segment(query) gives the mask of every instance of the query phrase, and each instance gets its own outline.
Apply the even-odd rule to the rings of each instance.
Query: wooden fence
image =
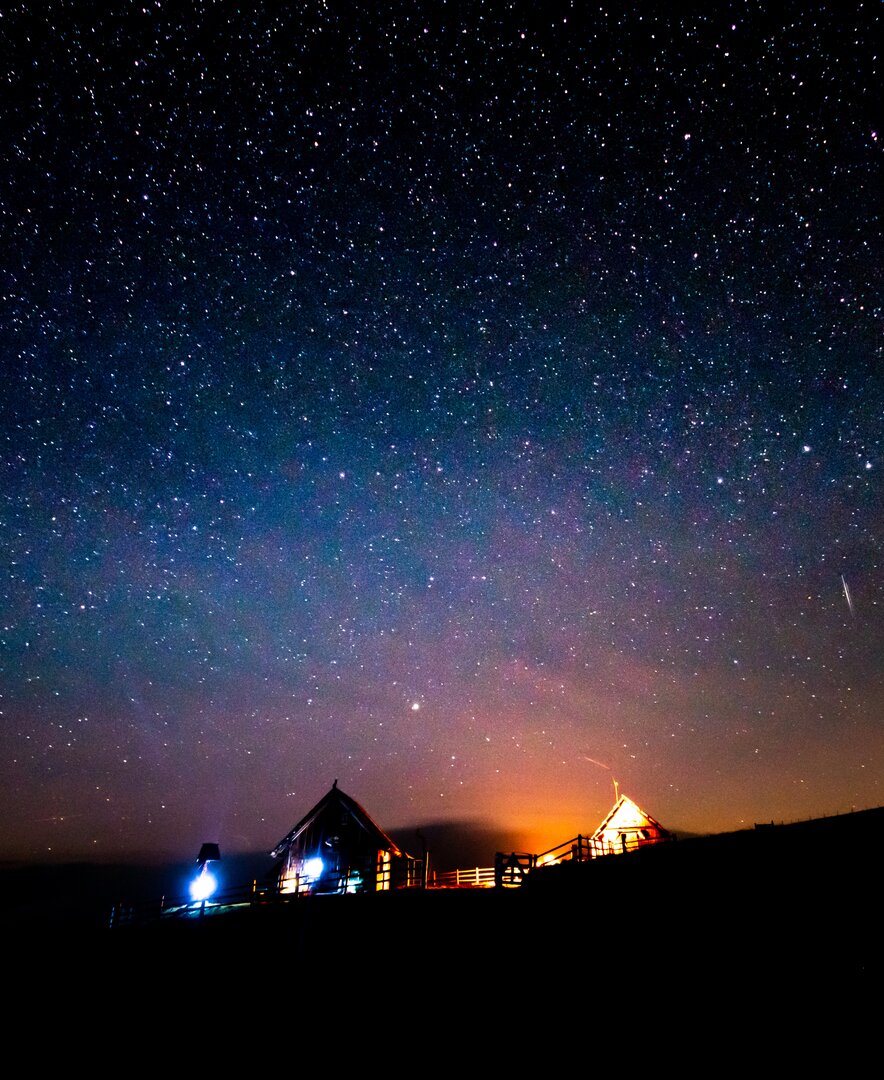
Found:
[[[644,837],[638,832],[630,833],[624,832],[616,845],[580,835],[540,854],[497,852],[495,859],[495,885],[506,888],[519,887],[529,873],[541,868],[569,862],[587,862],[599,858],[630,853],[651,845],[675,839],[674,835],[650,838]]]
[[[433,889],[472,888],[519,888],[529,874],[544,867],[569,862],[583,862],[633,851],[660,841],[624,834],[618,847],[607,846],[589,837],[579,835],[541,854],[517,852],[495,854],[495,866],[460,869],[439,873],[431,871],[424,882],[422,863],[409,863],[404,873],[395,869],[381,874],[375,890],[365,889],[362,879],[345,872],[319,889],[314,878],[294,876],[265,886],[253,881],[250,885],[233,887],[216,893],[208,900],[200,902],[183,897],[165,897],[145,903],[115,905],[110,916],[110,927],[139,924],[170,918],[200,918],[233,910],[261,905],[289,902],[319,892],[326,895],[356,892],[425,888]]]
[[[482,868],[477,867],[469,869],[459,869],[438,873],[432,871],[428,883],[428,888],[487,888],[495,886],[495,872],[493,867]]]
[[[161,898],[136,904],[121,903],[114,906],[111,912],[109,924],[111,928],[129,925],[140,925],[165,919],[193,919],[271,904],[285,904],[319,892],[323,895],[345,894],[349,892],[386,891],[391,887],[390,878],[382,879],[376,890],[367,890],[350,881],[350,875],[344,872],[333,885],[327,882],[319,891],[313,878],[297,876],[267,884],[260,884],[254,879],[250,884],[235,886],[217,891],[204,901],[196,901],[181,895]],[[393,889],[415,889],[423,886],[419,865],[414,872],[407,875],[393,874]]]

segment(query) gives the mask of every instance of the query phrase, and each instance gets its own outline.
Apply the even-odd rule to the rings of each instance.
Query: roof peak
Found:
[[[271,851],[272,857],[277,857],[285,847],[294,842],[304,829],[328,807],[333,804],[341,807],[355,818],[362,828],[372,833],[381,841],[382,845],[396,855],[401,855],[400,850],[396,844],[374,820],[361,804],[337,787],[337,778],[331,788],[318,802]]]

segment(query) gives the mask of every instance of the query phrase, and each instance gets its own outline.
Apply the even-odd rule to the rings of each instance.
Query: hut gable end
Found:
[[[271,851],[271,856],[280,860],[280,889],[285,892],[338,892],[375,891],[389,889],[396,876],[393,872],[414,861],[398,847],[376,823],[360,804],[340,790],[336,781],[332,788]]]
[[[672,836],[662,825],[638,806],[635,802],[625,795],[620,795],[614,806],[592,836],[592,844],[599,854],[612,853],[623,853],[653,843],[669,840]]]

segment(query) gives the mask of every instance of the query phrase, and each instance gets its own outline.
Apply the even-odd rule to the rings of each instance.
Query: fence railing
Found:
[[[588,862],[598,858],[629,853],[659,843],[674,840],[674,835],[648,837],[636,832],[622,831],[616,841],[595,839],[580,834],[540,854],[497,852],[495,860],[495,884],[499,887],[519,887],[527,875],[537,869],[569,862]]]
[[[337,881],[326,880],[317,889],[317,881],[311,877],[297,875],[266,884],[254,880],[249,884],[234,886],[217,891],[204,901],[195,901],[184,895],[168,896],[135,904],[121,903],[114,906],[111,912],[109,924],[111,928],[129,925],[141,925],[166,919],[194,919],[252,907],[292,902],[309,895],[327,895],[396,889],[413,889],[422,887],[420,867],[410,863],[409,874],[384,875],[376,890],[362,888],[361,880],[346,873],[339,875]]]
[[[302,871],[284,872],[278,883],[278,890],[285,895],[318,894],[341,894],[419,888],[423,886],[423,863],[419,860],[410,860],[402,863],[378,862],[367,873],[364,866],[323,872],[317,876]]]
[[[133,904],[117,904],[111,912],[110,927],[117,927],[174,918],[185,919],[200,918],[240,908],[292,901],[310,895],[424,888],[422,863],[415,861],[402,868],[387,866],[379,875],[375,888],[369,889],[356,871],[347,871],[323,880],[297,874],[268,884],[252,883],[224,889],[205,901],[194,901],[185,896],[163,897],[157,900]],[[495,866],[459,869],[438,873],[430,870],[426,882],[426,888],[515,888],[522,885],[527,875],[538,869],[567,862],[586,862],[600,857],[630,852],[674,837],[647,838],[623,833],[618,844],[606,843],[581,834],[540,854],[517,852],[495,854]]]
[[[438,873],[432,870],[428,882],[428,888],[486,888],[493,887],[495,883],[495,872],[494,867],[459,869]]]
[[[180,918],[184,919],[197,918],[253,904],[274,901],[284,901],[288,899],[276,887],[270,888],[259,887],[255,881],[248,885],[241,885],[216,892],[206,901],[194,901],[184,895],[163,896],[158,899],[135,903],[119,903],[112,908],[109,925],[114,928],[126,925],[139,925],[164,919]]]
[[[674,839],[673,835],[657,836],[644,836],[640,830],[632,831],[623,830],[615,840],[603,840],[580,835],[536,856],[538,867],[570,861],[584,862],[604,856],[628,853]]]

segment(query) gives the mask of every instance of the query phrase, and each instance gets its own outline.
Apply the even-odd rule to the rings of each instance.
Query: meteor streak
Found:
[[[844,595],[848,605],[851,615],[854,615],[854,607],[851,593],[843,574],[842,573],[841,579]]]
[[[611,771],[611,767],[583,753],[582,757],[586,760],[601,767]]]

